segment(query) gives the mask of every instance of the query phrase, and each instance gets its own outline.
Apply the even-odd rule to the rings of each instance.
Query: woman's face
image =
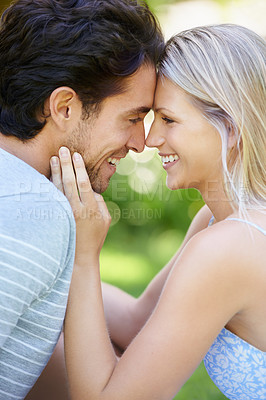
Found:
[[[153,106],[155,116],[151,129],[146,141],[147,147],[157,147],[163,163],[163,167],[167,172],[167,186],[173,190],[180,188],[196,188],[202,193],[209,190],[211,185],[215,186],[221,180],[222,174],[221,149],[222,150],[221,138],[217,130],[208,122],[199,109],[194,106],[189,95],[176,85],[166,78],[159,78],[155,94],[154,107]]]

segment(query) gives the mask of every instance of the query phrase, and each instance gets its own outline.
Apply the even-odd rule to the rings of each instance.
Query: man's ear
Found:
[[[81,108],[81,103],[76,93],[72,88],[68,87],[59,87],[52,92],[49,99],[48,99],[48,105],[50,113],[50,117],[60,130],[64,131],[72,127],[80,116]]]

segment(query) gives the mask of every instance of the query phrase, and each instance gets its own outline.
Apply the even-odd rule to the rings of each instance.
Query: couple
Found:
[[[176,35],[165,45],[156,21],[146,6],[127,0],[95,1],[18,0],[3,17],[0,29],[1,90],[0,95],[1,216],[0,359],[0,399],[23,399],[47,363],[60,334],[64,318],[65,359],[71,399],[116,400],[155,400],[172,399],[203,359],[211,378],[230,400],[265,399],[266,304],[265,287],[266,184],[265,168],[265,41],[254,33],[242,27],[231,25],[196,28]],[[100,286],[99,255],[110,224],[110,217],[100,193],[105,190],[118,162],[130,149],[140,153],[144,147],[143,119],[152,107],[156,116],[146,141],[146,146],[157,147],[167,174],[167,186],[171,189],[194,187],[200,191],[206,204],[195,217],[178,252],[154,279],[138,300],[109,285]],[[122,350],[121,358],[116,357],[110,338]]]

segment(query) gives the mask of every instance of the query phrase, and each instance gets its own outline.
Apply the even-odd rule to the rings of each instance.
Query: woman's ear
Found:
[[[48,98],[47,109],[49,106],[49,111],[50,117],[59,130],[65,131],[75,125],[76,121],[80,116],[81,110],[81,103],[75,91],[69,87],[59,87],[52,92],[49,99]]]
[[[227,149],[229,150],[233,149],[236,145],[238,141],[238,133],[235,128],[234,125],[229,122],[227,124],[226,122],[227,135],[228,133]]]

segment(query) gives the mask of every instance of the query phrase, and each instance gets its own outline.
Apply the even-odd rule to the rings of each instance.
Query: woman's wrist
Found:
[[[95,254],[85,255],[80,255],[76,254],[75,259],[75,268],[79,267],[82,268],[99,268],[100,263],[99,262],[99,255]]]

